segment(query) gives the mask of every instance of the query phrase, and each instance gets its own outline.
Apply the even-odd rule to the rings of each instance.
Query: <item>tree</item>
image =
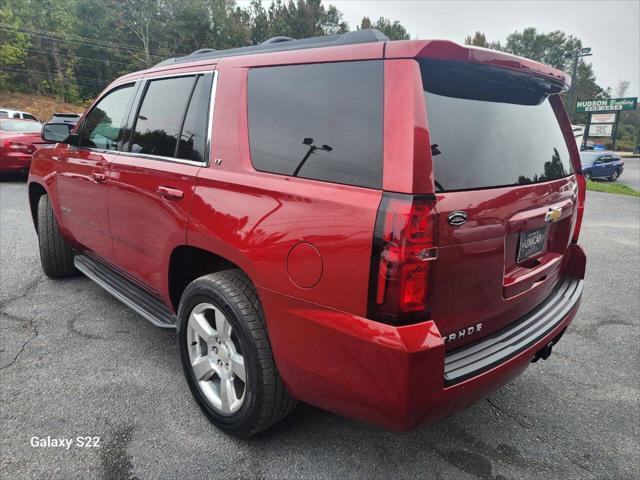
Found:
[[[502,50],[501,42],[488,42],[485,34],[479,31],[476,31],[473,36],[469,35],[466,36],[464,42],[465,44],[470,45],[498,50]]]
[[[406,40],[410,39],[410,36],[406,29],[398,20],[392,22],[389,18],[380,17],[374,24],[366,15],[362,20],[359,29],[365,29],[372,28],[380,31],[392,40]]]
[[[630,85],[630,82],[625,80],[619,80],[615,91],[616,97],[624,97],[626,94]]]

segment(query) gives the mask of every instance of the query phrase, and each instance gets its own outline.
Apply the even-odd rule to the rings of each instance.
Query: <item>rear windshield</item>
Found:
[[[42,127],[40,123],[32,121],[26,120],[18,120],[2,119],[0,122],[0,130],[15,132],[24,132],[31,133],[40,132]]]
[[[554,112],[547,98],[548,94],[558,90],[536,79],[500,69],[455,62],[420,60],[437,191],[466,190],[544,182],[561,178],[573,173],[568,149]]]

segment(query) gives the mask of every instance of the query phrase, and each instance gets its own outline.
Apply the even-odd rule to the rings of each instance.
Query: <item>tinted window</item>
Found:
[[[326,64],[255,68],[249,72],[248,102],[251,160],[257,170],[346,184],[377,188],[381,188],[383,123],[382,112],[383,90],[381,61],[364,61]]]
[[[514,74],[494,69],[486,73],[479,69],[462,70],[458,61],[451,69],[447,62],[421,61],[421,66],[429,126],[435,177],[438,190],[461,190],[541,182],[565,177],[573,172],[568,149],[556,117],[544,91],[528,77],[520,78]]]
[[[206,136],[206,129],[208,124],[209,98],[211,90],[211,75],[206,76],[199,76],[191,98],[180,137],[180,141],[178,149],[178,158],[203,162],[205,158]]]
[[[118,144],[122,138],[124,131],[124,120],[129,111],[130,103],[134,90],[132,84],[117,89],[109,93],[98,102],[85,119],[82,131],[81,146],[85,147],[102,149],[107,150],[118,150]]]
[[[176,155],[177,141],[184,117],[186,108],[192,93],[195,77],[189,76],[149,81],[137,118],[132,141],[131,152],[171,157]]]
[[[28,114],[24,114],[23,117],[25,119],[31,120],[38,121],[33,115]]]

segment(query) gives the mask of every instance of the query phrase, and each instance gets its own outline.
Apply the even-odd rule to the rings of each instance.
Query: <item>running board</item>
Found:
[[[123,303],[131,308],[153,324],[161,328],[175,329],[177,320],[175,315],[161,302],[143,289],[109,267],[85,255],[79,254],[74,257],[74,264],[77,269]]]

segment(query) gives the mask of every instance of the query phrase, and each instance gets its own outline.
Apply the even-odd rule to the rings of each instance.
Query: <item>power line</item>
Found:
[[[73,53],[73,59],[79,59],[96,62],[99,62],[107,64],[114,64],[127,65],[145,63],[140,60],[135,59],[131,62],[126,62],[110,60],[105,60],[94,58],[79,56]],[[27,48],[22,48],[22,50],[33,52],[33,53],[46,56],[49,54],[43,50]]]
[[[66,38],[67,36],[60,34],[53,34],[45,31],[43,34],[35,33],[27,29],[15,27],[0,23],[0,28],[6,28],[29,35],[33,37],[60,42],[66,42],[93,48],[109,48],[122,51],[129,54],[134,55],[146,54],[142,49],[125,46],[118,46],[121,44],[112,44],[108,42],[105,44],[87,39],[85,40],[80,40],[72,38]],[[158,57],[165,58],[164,54],[149,50],[149,57]]]
[[[132,48],[130,45],[119,43],[93,39],[77,35],[53,32],[35,28],[24,27],[20,27],[10,24],[0,23],[0,27],[8,29],[15,30],[28,34],[39,36],[45,36],[55,40],[57,37],[78,43],[92,44],[96,46],[108,47],[118,49],[123,49],[129,51],[133,50],[143,53],[145,51],[137,47]],[[154,54],[163,55],[158,51],[149,50],[149,54]]]
[[[77,83],[92,84],[99,86],[104,86],[110,83],[110,81],[101,80],[95,77],[90,77],[78,76],[74,76],[73,80],[67,78],[63,76],[61,80],[71,83],[74,81]],[[38,74],[44,76],[53,77],[53,81],[60,78],[55,73],[23,68],[13,67],[3,67],[2,72],[21,73],[27,73]]]

